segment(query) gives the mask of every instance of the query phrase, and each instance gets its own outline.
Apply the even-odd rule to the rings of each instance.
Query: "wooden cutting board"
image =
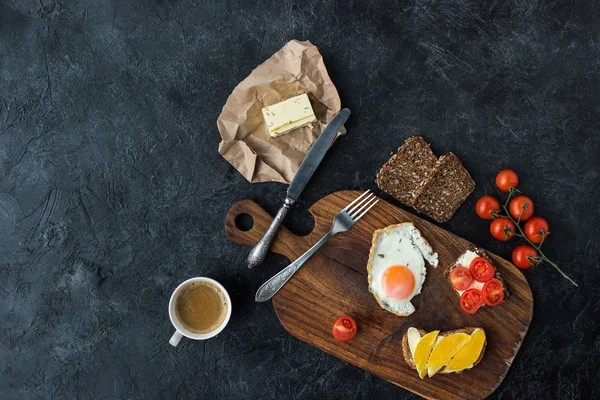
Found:
[[[381,199],[378,204],[349,231],[335,236],[314,255],[272,300],[278,318],[287,331],[298,338],[343,360],[426,398],[457,399],[474,399],[487,397],[499,386],[508,371],[528,329],[533,314],[533,301],[530,287],[521,272],[509,262],[493,254],[489,254],[506,283],[510,295],[500,306],[484,308],[474,315],[469,315],[461,311],[458,298],[443,273],[469,246],[469,242]],[[368,290],[366,266],[374,230],[390,225],[408,221],[414,223],[439,255],[439,268],[428,267],[427,276],[421,293],[412,300],[417,310],[410,317],[398,317],[382,309]],[[438,329],[443,331],[470,326],[484,327],[488,341],[484,357],[477,367],[460,374],[438,374],[431,378],[420,379],[416,371],[409,368],[402,355],[401,338],[411,325],[429,331]],[[271,249],[294,261],[329,230],[334,216],[362,192],[356,191],[341,191],[326,196],[311,207],[310,211],[316,220],[313,231],[305,237],[296,236],[282,226]],[[234,205],[227,214],[225,226],[228,239],[250,247],[259,241],[273,218],[253,200],[244,200]],[[354,318],[358,325],[358,334],[352,341],[345,343],[335,341],[331,332],[334,321],[344,314]],[[249,231],[241,231],[236,225],[236,217],[241,214],[250,214],[255,222]],[[259,266],[253,273],[262,273]]]

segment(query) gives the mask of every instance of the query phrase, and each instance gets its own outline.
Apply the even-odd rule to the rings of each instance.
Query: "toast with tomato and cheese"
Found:
[[[450,284],[459,297],[461,309],[468,313],[474,313],[484,306],[496,306],[502,303],[509,295],[507,288],[500,273],[494,265],[488,254],[482,249],[472,244],[464,253],[462,253],[455,262],[446,269],[445,274]],[[477,296],[482,296],[480,302]],[[466,269],[456,269],[462,267]],[[471,292],[465,295],[467,291]]]
[[[468,327],[444,332],[434,331],[428,334],[425,330],[416,328],[409,328],[402,338],[402,348],[404,359],[409,366],[419,372],[419,376],[423,379],[425,375],[431,377],[438,373],[461,373],[476,366],[483,358],[487,344],[487,339],[483,328],[475,327]],[[420,343],[422,338],[426,341],[428,337],[434,340],[430,343]],[[420,365],[415,361],[415,355],[419,359]]]

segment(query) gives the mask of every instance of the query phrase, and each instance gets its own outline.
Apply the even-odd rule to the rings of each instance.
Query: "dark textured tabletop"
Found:
[[[335,190],[373,188],[376,171],[409,135],[424,135],[438,155],[451,150],[460,157],[478,185],[475,191],[444,228],[508,259],[515,244],[496,242],[473,210],[478,196],[493,193],[495,172],[508,167],[519,172],[521,189],[534,200],[537,212],[549,221],[552,234],[545,245],[546,253],[581,285],[576,289],[547,264],[525,272],[534,296],[534,318],[506,379],[491,397],[503,399],[587,399],[600,397],[600,259],[598,207],[600,176],[600,3],[592,1],[276,1],[102,1],[0,0],[0,399],[40,398],[117,399],[138,398],[269,399],[415,398],[419,397],[295,339],[281,327],[270,304],[254,304],[253,294],[261,283],[288,263],[283,257],[271,255],[260,268],[250,272],[244,264],[248,250],[227,240],[223,229],[225,213],[233,203],[250,197],[274,214],[281,203],[286,187],[275,183],[250,184],[219,155],[216,119],[230,92],[251,70],[292,39],[309,40],[318,46],[344,105],[352,109],[347,135],[335,143],[285,223],[295,233],[309,233],[312,224],[308,206]],[[181,281],[194,276],[210,276],[222,282],[232,295],[234,311],[228,328],[216,338],[203,342],[184,341],[174,349],[167,342],[173,330],[166,312],[170,294]]]

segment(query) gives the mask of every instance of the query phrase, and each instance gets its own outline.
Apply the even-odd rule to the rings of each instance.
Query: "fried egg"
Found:
[[[418,229],[411,223],[402,223],[396,225],[392,225],[374,232],[373,240],[367,267],[368,273],[369,289],[382,308],[399,316],[408,316],[414,312],[415,308],[411,302],[412,298],[420,293],[426,277],[425,259],[431,266],[438,267],[438,255],[423,237]]]

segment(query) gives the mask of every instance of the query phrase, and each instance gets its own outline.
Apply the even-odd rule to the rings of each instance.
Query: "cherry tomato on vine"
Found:
[[[549,227],[547,222],[544,218],[536,216],[530,219],[525,223],[524,228],[524,232],[527,238],[532,242],[538,244],[542,242],[544,235],[541,234],[541,232],[549,233]]]
[[[501,191],[505,192],[509,192],[511,188],[516,188],[519,182],[517,174],[511,170],[507,169],[499,172],[496,177],[496,185]]]
[[[536,265],[538,261],[530,261],[527,257],[537,257],[538,255],[537,251],[531,246],[527,245],[519,245],[513,250],[512,255],[512,260],[514,264],[518,267],[522,269],[529,269]]]
[[[499,212],[501,207],[499,201],[495,198],[491,196],[483,196],[477,201],[476,206],[476,212],[481,219],[490,220],[494,218],[491,213],[494,212]]]
[[[516,228],[515,224],[509,219],[505,217],[501,217],[496,219],[491,223],[490,228],[490,232],[494,238],[498,239],[496,240],[506,241],[511,239],[513,235],[507,232],[515,233]]]
[[[334,324],[332,331],[332,333],[335,339],[342,342],[348,341],[355,337],[357,332],[357,324],[352,318],[347,316],[344,316],[337,319]]]
[[[525,221],[532,217],[534,212],[534,205],[531,199],[526,196],[517,196],[510,201],[509,210],[510,214],[515,220],[519,220],[519,216],[521,221]]]

